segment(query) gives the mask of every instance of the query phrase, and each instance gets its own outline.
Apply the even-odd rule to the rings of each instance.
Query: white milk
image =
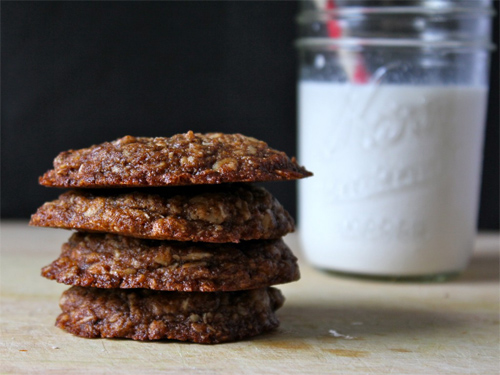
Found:
[[[313,177],[299,182],[299,218],[298,223],[305,255],[312,264],[321,268],[344,272],[386,276],[418,276],[457,272],[465,267],[472,251],[475,231],[487,89],[483,87],[447,86],[372,85],[352,85],[303,81],[299,83],[299,155],[301,163],[314,173]]]

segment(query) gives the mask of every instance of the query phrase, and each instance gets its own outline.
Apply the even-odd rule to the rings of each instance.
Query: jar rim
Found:
[[[487,16],[492,17],[496,15],[495,10],[491,7],[430,7],[408,6],[389,6],[387,7],[347,7],[328,10],[307,10],[300,13],[297,18],[298,24],[308,22],[322,20],[325,16],[332,17],[367,15],[385,15],[389,14],[398,15],[406,14],[441,15],[453,14],[472,17],[483,16]]]
[[[423,40],[407,38],[358,38],[350,37],[336,38],[314,37],[299,38],[294,45],[299,49],[308,48],[331,47],[351,48],[369,46],[396,47],[438,48],[447,48],[455,50],[465,50],[474,49],[495,50],[495,44],[482,40],[461,41],[451,40]]]

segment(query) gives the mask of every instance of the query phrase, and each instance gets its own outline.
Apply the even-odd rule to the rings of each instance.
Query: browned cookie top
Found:
[[[171,339],[207,344],[211,344],[244,339],[275,328],[280,324],[274,312],[282,306],[284,299],[280,291],[274,288],[265,288],[246,291],[215,293],[160,292],[141,289],[124,290],[120,289],[104,289],[73,287],[63,293],[60,302],[62,312],[55,323],[58,327],[78,336],[89,338],[130,338],[136,340],[148,340]]]
[[[248,184],[225,184],[214,186],[191,186],[139,190],[117,189],[92,189],[70,191],[63,194],[55,201],[46,203],[32,216],[30,225],[113,233],[142,238],[185,241],[220,242],[238,242],[242,240],[279,238],[294,230],[293,220],[276,199],[265,189]]]
[[[92,234],[76,233],[63,246],[61,256],[51,264],[42,269],[42,276],[67,284],[88,287],[111,288],[143,288],[174,291],[198,291],[207,292],[252,289],[294,281],[300,277],[296,258],[282,240],[254,241],[242,242],[238,244],[214,244],[171,241],[153,241],[108,234]]]
[[[42,185],[57,187],[134,187],[203,184],[216,184],[230,182],[245,182],[279,180],[294,180],[312,175],[284,153],[268,147],[267,143],[239,134],[214,133],[202,134],[190,132],[176,135],[169,138],[161,137],[151,138],[127,136],[114,141],[92,146],[84,149],[65,151],[58,155],[54,161],[54,169],[45,173],[39,181]]]

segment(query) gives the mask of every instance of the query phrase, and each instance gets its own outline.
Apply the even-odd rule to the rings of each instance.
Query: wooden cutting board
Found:
[[[274,332],[242,342],[207,346],[175,342],[135,342],[130,340],[86,339],[75,337],[53,326],[59,311],[58,300],[61,293],[69,287],[39,277],[40,269],[58,256],[61,244],[66,241],[70,233],[63,230],[31,228],[24,222],[3,222],[1,228],[1,319],[0,370],[2,374],[293,374],[500,374],[499,277],[499,248],[500,238],[498,234],[483,234],[478,238],[475,255],[469,268],[460,278],[450,282],[429,284],[378,282],[334,277],[314,270],[301,260],[302,280],[280,287],[287,298],[285,305],[279,312],[281,327]],[[296,236],[288,236],[287,241],[295,252],[300,254]]]

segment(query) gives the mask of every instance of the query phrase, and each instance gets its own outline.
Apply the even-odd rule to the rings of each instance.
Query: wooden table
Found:
[[[375,282],[329,276],[311,268],[301,261],[302,279],[298,282],[280,287],[288,300],[279,312],[281,327],[276,331],[244,342],[207,346],[174,342],[135,342],[130,340],[86,339],[75,337],[53,326],[55,318],[59,313],[58,298],[66,286],[39,277],[40,268],[57,257],[61,245],[69,236],[69,231],[28,227],[26,222],[3,222],[1,228],[1,318],[0,373],[5,374],[168,374],[178,373],[209,374],[495,374],[500,374],[499,303],[499,249],[500,237],[496,234],[483,234],[477,239],[475,255],[469,268],[461,277],[451,282],[430,284]],[[288,236],[287,240],[296,253],[300,253],[295,236]]]

